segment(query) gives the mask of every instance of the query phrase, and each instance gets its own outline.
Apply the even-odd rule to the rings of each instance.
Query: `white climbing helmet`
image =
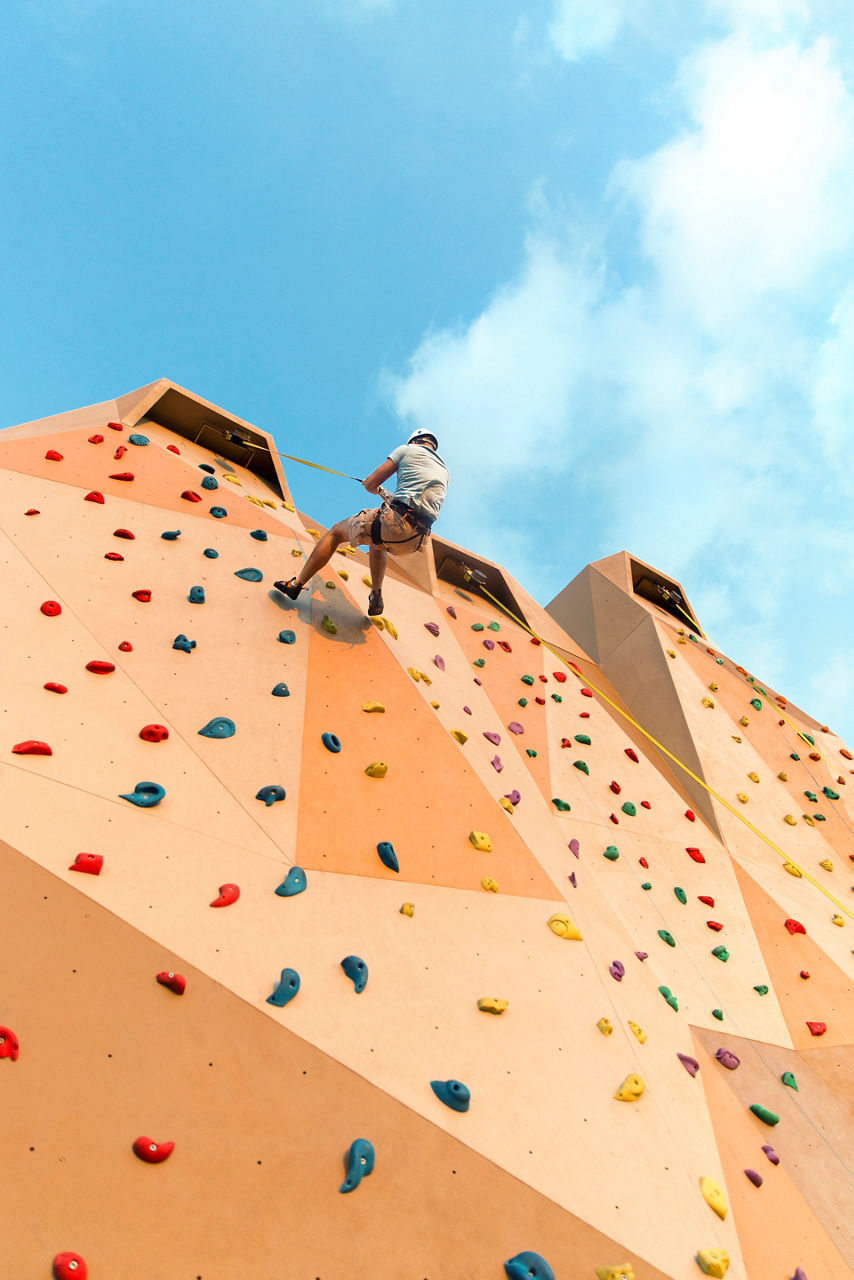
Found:
[[[407,442],[411,444],[425,438],[429,439],[433,442],[434,448],[438,449],[438,441],[434,433],[427,430],[419,429],[412,433]]]

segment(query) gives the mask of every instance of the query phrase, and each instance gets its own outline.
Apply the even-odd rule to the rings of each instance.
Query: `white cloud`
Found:
[[[854,323],[854,283],[845,289],[831,316],[831,332],[818,351],[813,397],[815,429],[828,465],[836,469],[840,480],[849,494],[854,494],[854,478],[850,471],[850,450],[854,425]]]
[[[806,0],[705,0],[711,12],[719,14],[733,29],[748,29],[755,33],[770,36],[779,36],[810,21],[811,13]]]
[[[549,35],[557,51],[568,61],[575,61],[588,54],[601,52],[613,42],[622,27],[628,7],[628,0],[557,0],[549,28]]]

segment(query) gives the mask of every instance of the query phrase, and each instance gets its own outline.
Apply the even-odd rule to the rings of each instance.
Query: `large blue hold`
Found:
[[[278,641],[285,644],[294,644],[296,639],[294,631],[285,629],[279,632],[278,637]]]
[[[173,642],[172,649],[179,650],[189,653],[197,646],[195,640],[189,640],[187,636],[182,633],[177,636]]]
[[[399,864],[397,856],[391,842],[383,841],[377,844],[377,852],[382,863],[387,867],[395,872],[399,872]]]
[[[170,530],[168,531],[164,531],[161,535],[162,540],[168,540],[172,541],[177,540],[180,536],[181,530]]]
[[[265,541],[268,540],[268,535],[266,531],[262,529],[259,529],[250,531],[250,536],[254,539],[261,541]]]
[[[227,511],[224,507],[218,506],[214,506],[210,508],[210,514],[215,518],[220,519],[227,516]]]
[[[261,570],[253,567],[249,567],[236,571],[234,575],[246,581],[259,582],[263,580],[263,574]]]
[[[340,753],[342,745],[339,738],[334,734],[330,732],[324,732],[322,735],[322,742],[325,748],[332,753]]]
[[[215,490],[219,487],[217,479],[212,475],[205,475],[201,481],[200,487],[206,490]]]
[[[448,1107],[458,1112],[467,1112],[470,1104],[470,1091],[462,1082],[452,1079],[447,1081],[434,1080],[430,1082],[434,1094]]]
[[[297,865],[291,867],[285,879],[275,890],[276,895],[286,897],[295,896],[305,891],[307,887],[307,880],[305,871]]]
[[[265,804],[269,807],[274,803],[280,801],[284,801],[286,797],[285,789],[281,785],[275,784],[271,784],[261,788],[256,794],[256,799],[263,800]]]
[[[266,998],[266,1002],[278,1007],[285,1007],[296,995],[300,988],[300,977],[295,969],[286,968],[281,971],[280,979],[271,995]]]
[[[278,697],[287,697],[291,695],[287,684],[283,682],[279,682],[272,688],[272,695]]]
[[[370,1175],[374,1167],[375,1155],[373,1147],[368,1139],[357,1139],[352,1144],[344,1158],[346,1177],[339,1189],[340,1193],[350,1193],[358,1187],[363,1177]]]
[[[188,597],[189,602],[194,603],[205,603],[205,592],[203,587],[199,585],[191,587]]]
[[[131,433],[128,437],[128,442],[133,445],[140,446],[147,446],[149,443],[149,438],[140,433]]]
[[[136,784],[133,793],[121,794],[121,798],[139,807],[156,807],[165,797],[165,788],[155,782],[141,781]]]
[[[355,992],[360,993],[365,989],[368,979],[368,966],[359,956],[350,955],[341,960],[341,967],[348,978],[353,982]]]
[[[236,729],[234,721],[227,717],[220,716],[212,719],[202,728],[197,732],[201,736],[205,736],[209,738],[223,739],[234,736]]]
[[[505,1273],[509,1280],[555,1280],[554,1272],[546,1260],[540,1255],[531,1251],[523,1251],[504,1263]]]

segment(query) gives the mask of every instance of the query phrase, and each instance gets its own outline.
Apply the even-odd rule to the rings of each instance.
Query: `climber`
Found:
[[[386,569],[388,555],[403,556],[420,552],[442,505],[448,485],[448,471],[438,452],[438,441],[431,431],[416,430],[406,443],[396,448],[361,484],[368,493],[382,495],[383,503],[379,509],[364,509],[332,526],[317,542],[300,573],[288,581],[280,580],[273,585],[294,601],[314,574],[324,567],[340,544],[369,545],[369,560],[372,589],[369,596],[368,616],[377,616],[383,613],[382,584]],[[394,472],[397,476],[395,492],[390,496],[381,486]]]

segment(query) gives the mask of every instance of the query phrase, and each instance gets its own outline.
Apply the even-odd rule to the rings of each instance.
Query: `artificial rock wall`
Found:
[[[9,1276],[179,1280],[481,1280],[594,1277],[840,1280],[853,1274],[852,756],[836,736],[713,649],[698,628],[634,592],[637,562],[622,554],[585,569],[545,612],[499,567],[485,563],[488,595],[459,575],[468,552],[448,545],[388,570],[385,618],[368,621],[365,555],[338,554],[296,605],[273,590],[318,534],[295,510],[270,437],[165,380],[115,400],[0,433],[3,732],[0,741],[0,861],[3,898],[0,1076],[4,1262]],[[493,603],[511,597],[529,630]]]

